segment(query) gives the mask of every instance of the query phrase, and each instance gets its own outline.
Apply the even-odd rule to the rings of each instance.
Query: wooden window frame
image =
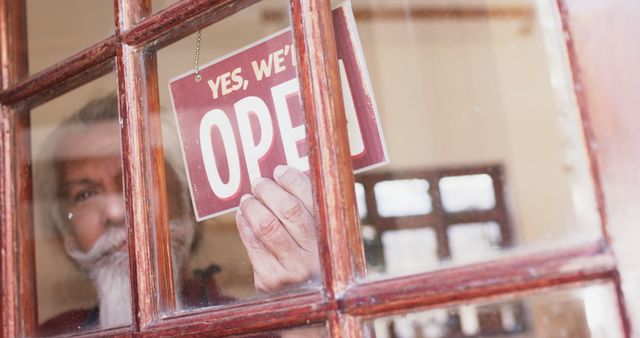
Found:
[[[630,88],[640,88],[640,79],[624,75],[640,72],[640,61],[625,53],[607,54],[610,48],[632,43],[632,37],[640,35],[640,24],[624,14],[640,10],[637,0],[611,0],[600,6],[596,16],[586,17],[578,5],[585,0],[557,0],[564,26],[577,95],[583,118],[604,233],[602,241],[592,244],[378,281],[362,281],[365,263],[361,249],[351,253],[350,248],[362,248],[344,118],[329,0],[289,0],[309,143],[309,153],[320,228],[320,253],[324,276],[323,289],[165,317],[166,311],[174,307],[166,208],[152,205],[166,206],[162,147],[147,155],[146,143],[160,141],[156,50],[245,8],[258,0],[183,0],[151,16],[150,1],[114,0],[116,34],[67,59],[29,77],[27,64],[25,0],[0,0],[1,128],[1,173],[0,183],[1,233],[1,326],[2,337],[35,336],[37,324],[34,252],[29,114],[23,112],[101,76],[116,68],[122,129],[123,167],[130,251],[134,322],[129,328],[101,331],[101,335],[123,336],[196,335],[221,336],[273,330],[324,322],[331,337],[362,337],[362,319],[415,309],[446,306],[497,296],[596,281],[608,281],[615,284],[625,337],[640,333],[640,290],[634,290],[633,282],[640,271],[633,260],[640,256],[640,248],[625,238],[639,217],[640,191],[634,170],[640,167],[640,148],[632,133],[619,133],[607,127],[613,122],[625,126],[640,125],[640,117],[636,112],[640,99],[621,94],[615,84],[622,78]],[[612,40],[603,22],[614,22],[621,33]],[[152,219],[159,219],[156,235],[149,231]],[[607,33],[593,36],[587,33],[598,27]],[[605,59],[613,62],[612,69],[599,67]],[[617,150],[625,146],[632,150],[631,155]],[[93,336],[95,332],[71,335]],[[596,139],[600,148],[591,146]]]

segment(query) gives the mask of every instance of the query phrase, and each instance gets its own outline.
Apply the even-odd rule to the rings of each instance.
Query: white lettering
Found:
[[[231,79],[233,80],[234,84],[232,88],[231,87],[232,91],[234,91],[239,90],[242,86],[244,82],[242,76],[240,75],[241,71],[241,67],[237,67],[239,68],[234,69],[231,74]]]
[[[221,199],[226,199],[235,195],[238,191],[241,182],[239,157],[231,123],[223,111],[218,109],[213,109],[205,114],[202,119],[200,125],[200,143],[203,160],[206,173],[212,191]],[[226,183],[222,182],[216,161],[212,144],[211,131],[214,127],[218,129],[221,135],[222,140],[226,155],[229,172],[229,181]]]
[[[230,88],[231,82],[230,77],[232,75],[228,72],[223,74],[220,77],[220,79],[222,83],[222,94],[225,95],[230,94],[232,91],[231,86]]]
[[[257,80],[260,81],[264,78],[262,77],[267,77],[271,76],[272,67],[273,61],[273,54],[269,54],[268,62],[265,62],[265,60],[260,60],[260,64],[259,67],[256,61],[252,61],[252,66]]]
[[[255,179],[262,176],[259,165],[259,160],[268,152],[272,145],[273,141],[273,125],[268,108],[264,101],[258,97],[254,96],[249,96],[238,101],[234,106],[238,123],[244,153],[250,180],[253,183]],[[260,139],[255,145],[250,120],[250,113],[257,117],[260,128]]]
[[[285,66],[283,65],[284,61],[283,53],[284,55],[284,49],[281,49],[273,53],[274,63],[274,67],[275,73],[280,73],[280,72],[285,70]]]
[[[215,82],[212,80],[208,80],[207,82],[212,92],[213,98],[213,99],[217,99],[218,95],[218,91],[220,83],[220,78],[218,75]]]
[[[283,144],[286,159],[288,164],[297,168],[302,171],[307,171],[309,168],[309,163],[308,156],[300,157],[297,147],[298,142],[305,139],[306,135],[305,125],[300,125],[293,128],[289,109],[287,103],[287,97],[293,94],[299,94],[299,83],[297,78],[293,79],[276,86],[271,89],[276,114]]]

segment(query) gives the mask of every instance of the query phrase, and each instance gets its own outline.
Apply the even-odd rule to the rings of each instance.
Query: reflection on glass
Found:
[[[532,338],[537,337],[577,337],[610,338],[623,337],[615,293],[611,285],[591,285],[578,289],[547,291],[532,295],[494,302],[482,302],[454,307],[430,310],[374,319],[365,324],[367,328],[373,327],[376,338],[419,338],[476,337]]]
[[[114,93],[115,78],[109,75],[34,109],[31,113],[32,123],[32,145],[34,157],[34,181],[36,245],[36,264],[39,330],[42,335],[49,335],[130,325],[131,313],[127,236],[123,191],[117,99]]]
[[[358,209],[359,217],[362,218],[366,217],[367,213],[366,200],[364,187],[363,185],[359,183],[355,183],[355,188],[357,205]]]
[[[318,287],[319,269],[310,180],[305,174],[289,167],[278,167],[261,158],[267,154],[284,154],[291,150],[304,159],[307,151],[304,142],[288,143],[285,150],[280,132],[285,121],[290,123],[291,134],[304,130],[304,121],[292,118],[288,120],[281,116],[281,106],[293,110],[300,106],[299,95],[283,95],[284,99],[276,102],[275,86],[262,89],[270,95],[255,92],[257,87],[274,78],[265,77],[258,83],[256,72],[268,63],[259,60],[239,61],[227,70],[225,61],[240,50],[288,27],[287,1],[269,0],[252,5],[225,19],[202,29],[199,55],[202,79],[198,82],[188,74],[184,83],[198,93],[198,104],[188,107],[190,114],[174,115],[174,108],[183,102],[171,97],[169,81],[193,69],[196,36],[192,35],[158,51],[159,86],[161,106],[167,118],[162,125],[165,156],[175,169],[178,182],[184,189],[182,194],[169,195],[170,200],[183,199],[182,214],[189,216],[178,222],[194,224],[193,243],[188,254],[175,267],[178,310],[223,305],[254,297]],[[228,209],[235,207],[230,201],[240,197],[242,193],[230,194],[221,197],[221,191],[211,178],[215,173],[223,185],[240,178],[239,191],[253,183],[253,193],[239,202],[241,211],[218,215],[208,211],[215,208]],[[195,157],[208,172],[200,178],[207,184],[201,189],[193,189],[190,197],[188,184],[193,182],[199,166],[189,164],[190,155],[181,149],[181,143],[202,149],[195,150]],[[257,127],[249,132],[223,135],[224,127],[211,123],[203,129],[203,121],[212,122],[212,110],[223,120],[234,126]],[[271,68],[275,74],[295,77],[295,68],[286,60]],[[228,169],[212,172],[212,163],[218,168],[229,168],[230,158],[239,159],[240,171]],[[264,14],[270,12],[280,13],[285,20],[277,21],[266,20]],[[236,153],[216,146],[222,144],[226,146],[234,141],[237,147]],[[245,105],[244,113],[239,113],[241,103],[248,100],[258,105]],[[184,126],[200,126],[192,133],[184,133]],[[172,233],[172,242],[182,242],[176,233]],[[276,177],[261,179],[250,175],[257,172],[262,176]],[[194,116],[197,123],[190,125],[185,122]],[[236,83],[238,73],[243,77],[242,85]],[[194,205],[201,221],[195,222]],[[216,66],[207,69],[207,64],[216,61]],[[285,58],[285,54],[271,54],[278,58]],[[292,53],[287,49],[286,58],[291,58]]]
[[[480,174],[476,175],[452,176],[442,178],[439,183],[443,207],[448,212],[455,212],[469,210],[475,210],[490,209],[495,207],[495,194],[493,188],[493,182],[490,176],[486,174]]]
[[[27,18],[29,65],[29,71],[33,74],[66,58],[114,34],[115,21],[112,1],[59,0],[55,1],[41,0],[27,0]]]
[[[403,180],[383,181],[375,184],[374,189],[377,205],[378,214],[383,217],[406,216],[428,214],[432,210],[430,197],[428,193],[429,187],[429,182],[425,180],[412,179],[414,180]]]
[[[448,229],[448,237],[452,260],[457,263],[467,263],[477,261],[485,260],[496,255],[496,249],[500,248],[502,242],[501,239],[500,226],[494,222],[486,223],[469,223],[450,226]]]
[[[429,228],[423,228],[421,229],[411,229],[386,231],[382,234],[382,238],[384,257],[384,261],[386,268],[386,273],[397,275],[407,274],[416,271],[424,270],[438,263],[438,257],[437,253],[438,243],[435,232]],[[420,258],[416,260],[416,256]]]
[[[420,245],[409,235],[391,245],[365,246],[366,257],[382,257],[374,263],[367,262],[374,274],[414,273],[469,261],[473,252],[479,260],[519,251],[580,244],[597,240],[601,235],[592,177],[566,53],[566,45],[555,2],[546,0],[520,0],[508,6],[498,1],[471,2],[457,1],[383,3],[369,0],[353,0],[358,29],[391,161],[385,167],[357,175],[356,181],[363,184],[367,211],[360,222],[375,229],[380,240],[388,233],[423,228],[434,235]],[[416,260],[415,269],[396,268],[379,262],[391,262],[386,257],[409,248],[417,251],[403,254],[407,260]],[[415,184],[390,184],[394,182],[422,182],[419,189]],[[437,259],[432,259],[435,246]],[[469,246],[468,253],[461,248]]]

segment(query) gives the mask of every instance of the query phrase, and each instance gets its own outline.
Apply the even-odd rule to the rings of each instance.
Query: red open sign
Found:
[[[304,117],[301,105],[291,30],[286,29],[203,66],[200,72],[202,80],[196,82],[193,70],[171,80],[169,84],[187,170],[192,199],[198,221],[234,210],[239,204],[240,196],[251,191],[251,182],[258,177],[271,177],[275,166],[286,163],[307,172],[309,168]],[[345,4],[333,10],[334,24],[353,166],[357,172],[384,164],[388,160],[375,104],[355,26],[355,21],[349,5]]]

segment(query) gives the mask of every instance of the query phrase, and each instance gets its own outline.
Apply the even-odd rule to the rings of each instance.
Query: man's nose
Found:
[[[104,213],[105,221],[109,224],[116,226],[124,226],[125,222],[125,216],[126,212],[125,207],[124,196],[120,193],[114,193],[105,195]]]

